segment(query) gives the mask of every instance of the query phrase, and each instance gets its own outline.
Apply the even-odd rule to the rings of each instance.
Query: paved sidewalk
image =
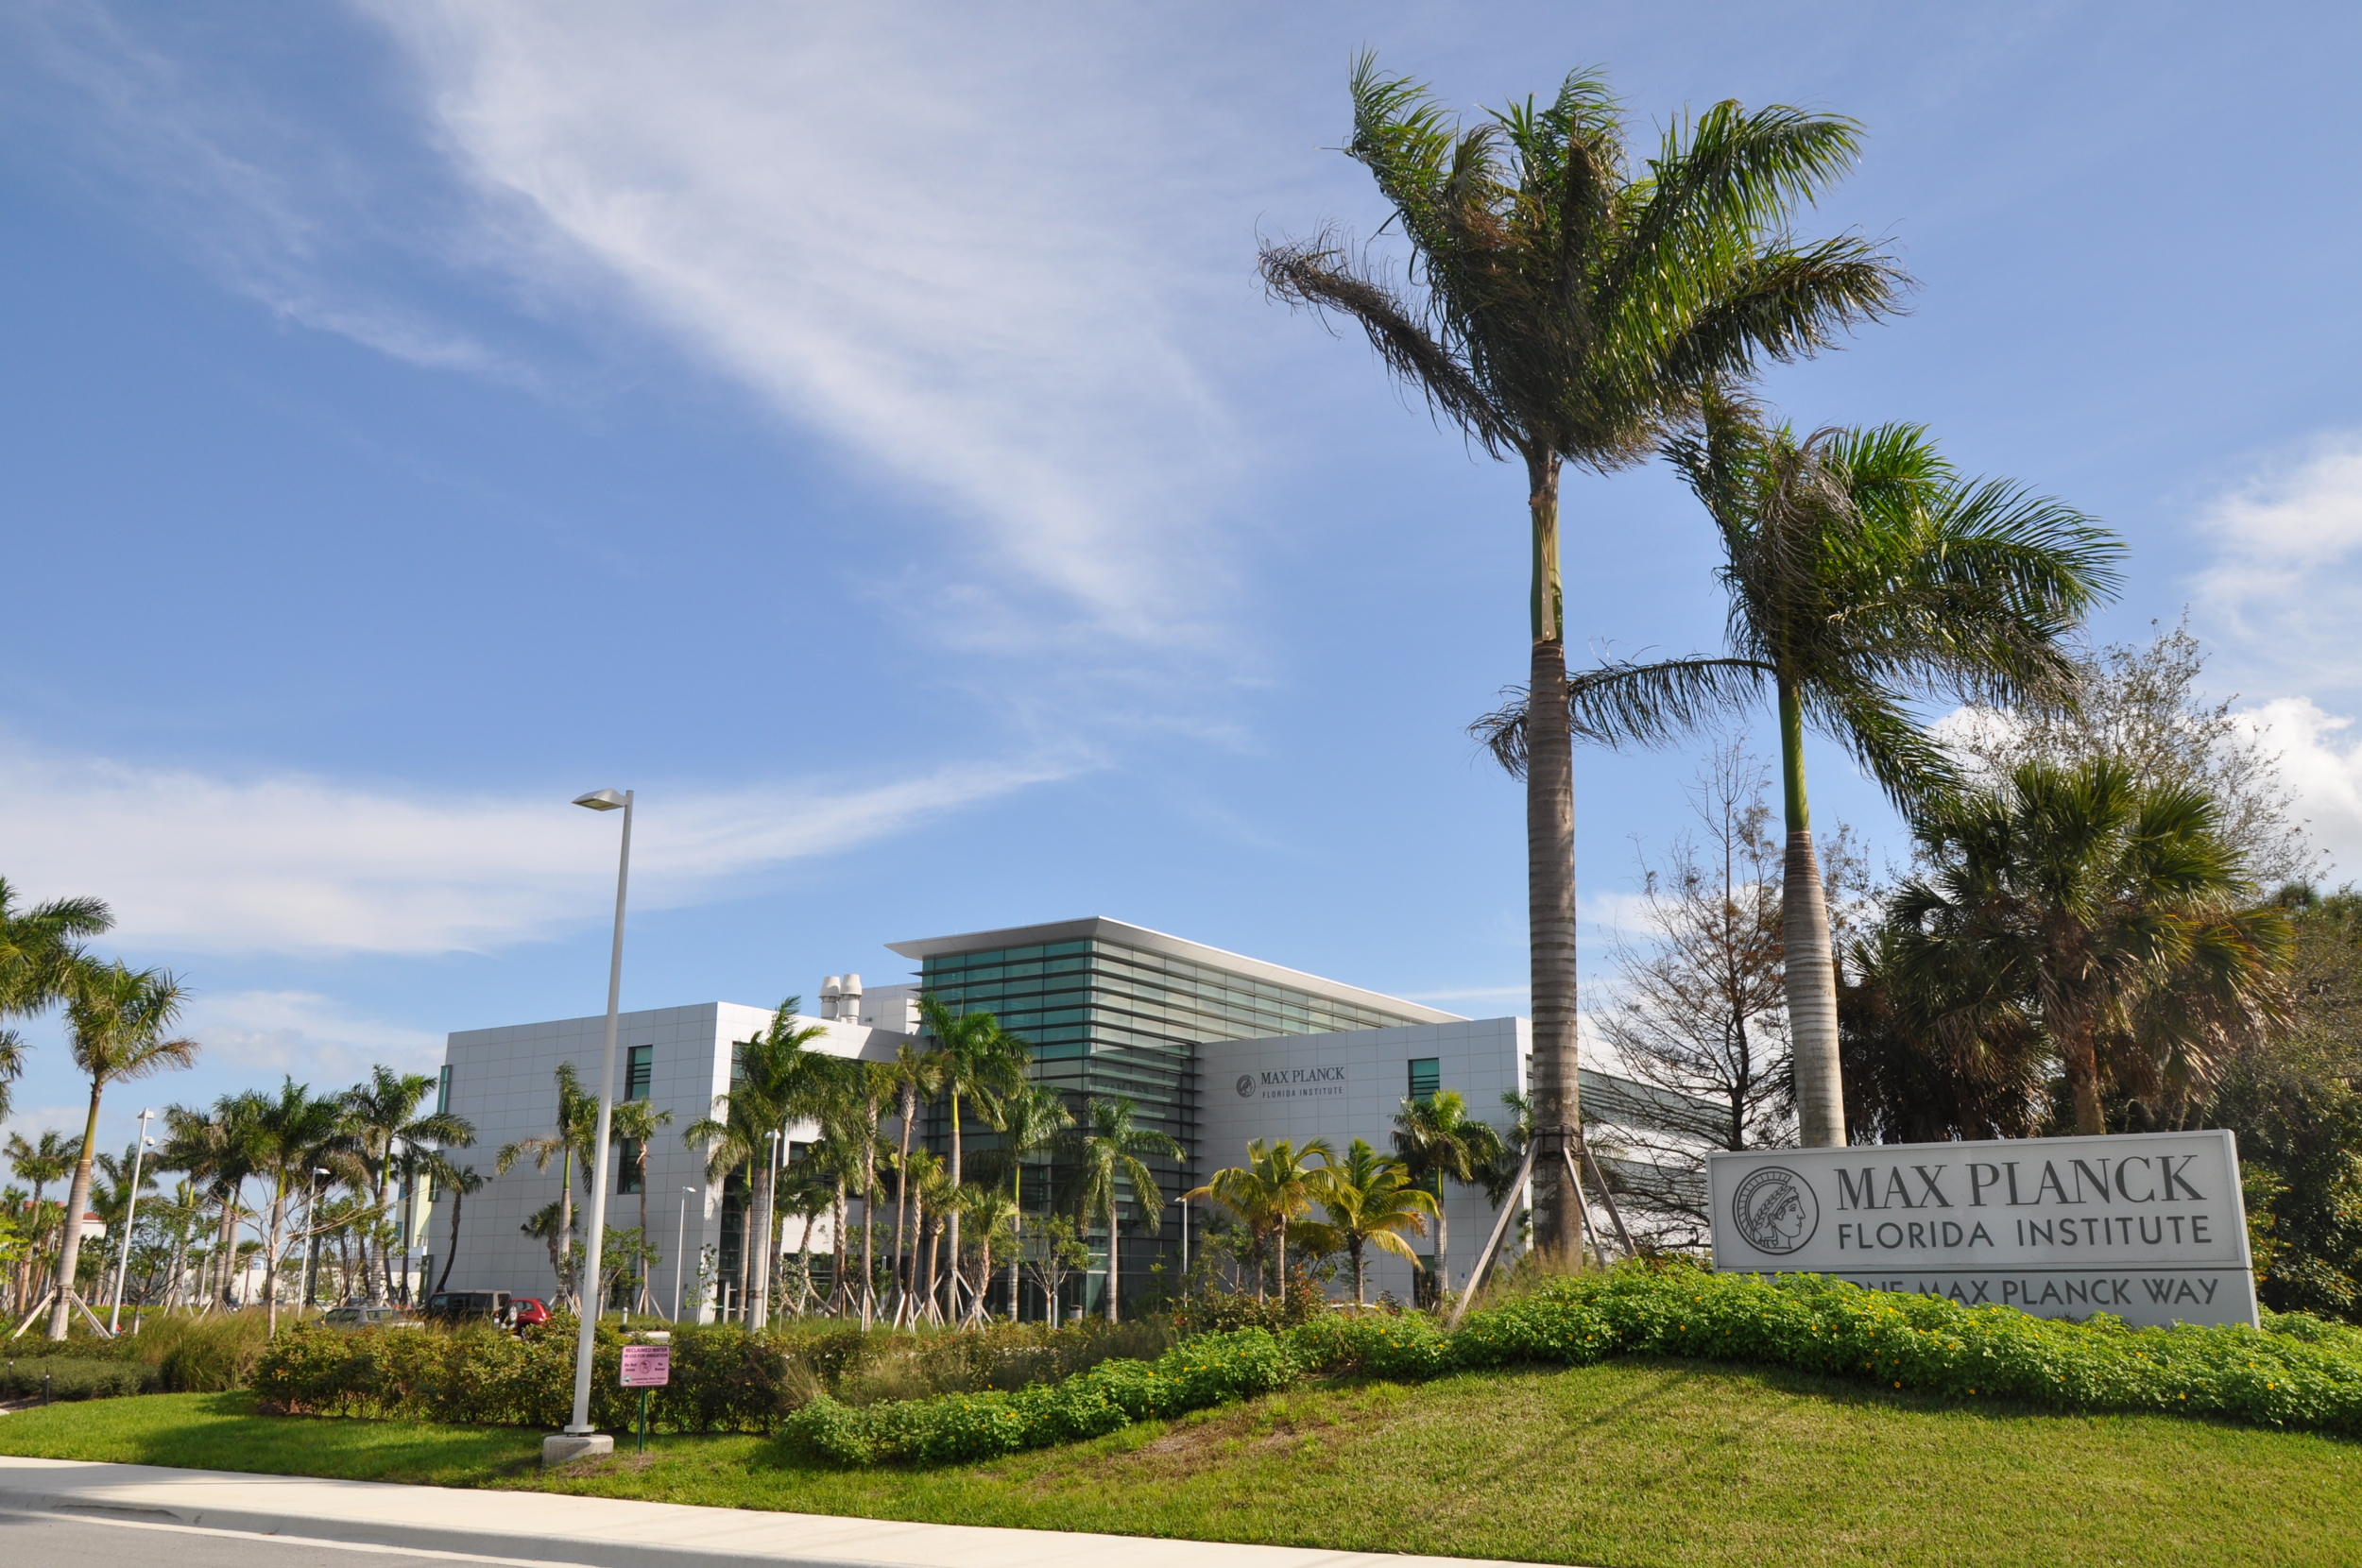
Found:
[[[1201,1542],[1081,1533],[891,1522],[515,1491],[474,1491],[60,1460],[0,1457],[0,1509],[178,1525],[600,1568],[710,1568],[739,1562],[814,1568],[1481,1568],[1481,1560]]]

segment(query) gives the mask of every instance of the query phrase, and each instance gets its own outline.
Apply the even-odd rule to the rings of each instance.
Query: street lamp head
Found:
[[[314,1167],[312,1173],[317,1177],[327,1177],[334,1173],[326,1167]]]
[[[575,798],[572,803],[590,810],[604,811],[621,809],[626,804],[624,794],[612,789],[605,789],[589,793]]]

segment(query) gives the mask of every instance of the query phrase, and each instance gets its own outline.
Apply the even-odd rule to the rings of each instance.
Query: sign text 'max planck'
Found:
[[[1878,1288],[1933,1293],[1970,1304],[2001,1304],[2042,1315],[2080,1317],[2104,1310],[2134,1321],[2255,1321],[2255,1308],[2234,1146],[2228,1132],[1717,1153],[1708,1160],[1718,1268],[1828,1273]]]

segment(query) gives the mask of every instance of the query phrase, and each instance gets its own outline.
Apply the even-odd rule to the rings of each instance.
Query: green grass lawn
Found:
[[[1275,1396],[1083,1444],[941,1471],[832,1472],[797,1463],[760,1438],[658,1438],[656,1451],[544,1476],[535,1432],[255,1416],[245,1395],[165,1395],[107,1400],[0,1417],[0,1453],[592,1494],[875,1517],[1624,1565],[1954,1564],[2351,1564],[2362,1562],[2362,1443],[2158,1416],[2065,1417],[1878,1392],[1798,1373],[1627,1361],[1579,1369],[1461,1375],[1421,1385],[1340,1384]]]

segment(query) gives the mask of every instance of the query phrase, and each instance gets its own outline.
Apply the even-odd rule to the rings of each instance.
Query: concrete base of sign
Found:
[[[541,1462],[544,1467],[562,1465],[581,1458],[610,1456],[614,1450],[614,1439],[610,1434],[557,1434],[545,1438],[542,1447]]]

